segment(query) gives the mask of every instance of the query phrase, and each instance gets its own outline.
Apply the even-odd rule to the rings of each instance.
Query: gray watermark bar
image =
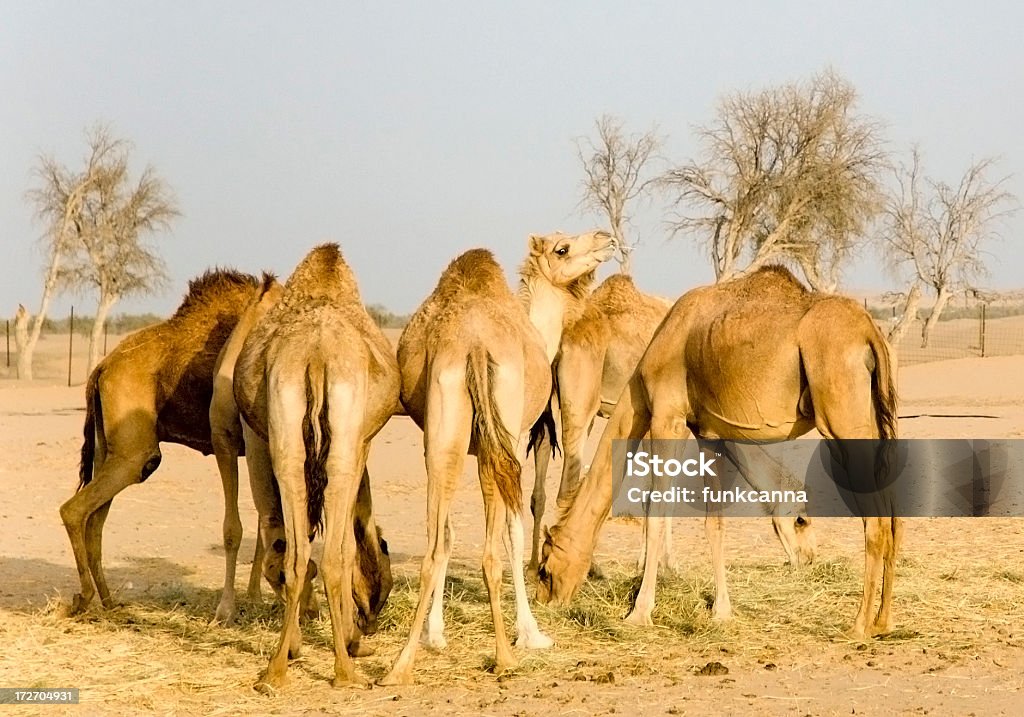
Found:
[[[613,514],[617,516],[692,516],[715,512],[725,516],[802,515],[817,517],[905,517],[1024,516],[1024,439],[804,439],[764,444],[717,440],[645,440],[639,441],[613,440]]]
[[[0,704],[18,705],[45,704],[79,704],[79,688],[44,688],[0,687]]]

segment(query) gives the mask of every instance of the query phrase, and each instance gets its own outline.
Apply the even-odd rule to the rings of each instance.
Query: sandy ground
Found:
[[[750,606],[745,585],[765,566],[777,566],[782,558],[767,521],[733,521],[727,540],[734,605],[748,629],[737,633],[750,644],[729,645],[729,633],[712,649],[658,627],[609,640],[606,652],[577,663],[572,632],[560,631],[551,657],[509,680],[498,681],[483,668],[493,643],[452,639],[443,656],[421,652],[417,687],[337,692],[317,673],[293,693],[266,699],[248,687],[265,663],[267,644],[258,655],[224,646],[203,661],[205,692],[190,687],[173,658],[196,649],[178,638],[169,646],[143,630],[126,629],[124,620],[106,622],[97,607],[72,630],[52,614],[55,601],[67,602],[78,587],[72,556],[57,508],[74,491],[84,409],[82,387],[54,386],[52,378],[24,386],[0,380],[0,485],[3,489],[0,550],[0,686],[82,686],[83,713],[137,711],[164,713],[302,712],[318,708],[341,713],[644,714],[734,713],[779,714],[1020,714],[1024,707],[1024,582],[1024,521],[1005,519],[921,519],[910,521],[905,548],[906,563],[925,576],[933,563],[953,578],[937,584],[942,597],[910,584],[896,587],[896,621],[917,637],[858,646],[834,636],[810,638]],[[213,459],[174,445],[163,445],[163,466],[144,485],[128,488],[115,501],[105,530],[104,561],[118,599],[127,604],[165,603],[168,589],[203,597],[203,609],[211,611],[223,577],[220,485]],[[985,418],[921,417],[901,420],[901,434],[908,437],[1024,437],[1024,356],[925,363],[900,369],[901,415],[982,414]],[[377,438],[369,460],[377,513],[389,541],[398,582],[416,577],[425,538],[425,497],[421,434],[408,418],[394,418]],[[470,460],[460,483],[452,514],[457,533],[452,575],[478,587],[483,521],[474,461]],[[857,520],[817,520],[821,557],[848,561],[859,581],[862,531]],[[701,520],[675,520],[675,562],[704,582],[711,579]],[[123,677],[135,701],[125,703],[108,687],[90,696],[90,665],[121,651],[139,663]],[[612,521],[603,532],[597,560],[628,569],[640,543],[637,525]],[[243,471],[241,509],[245,532],[238,584],[242,589],[252,553],[255,518]],[[360,662],[371,676],[384,671],[408,627],[400,626],[378,637],[380,654]],[[947,619],[919,622],[913,604],[926,613],[932,597],[954,606]],[[828,608],[840,628],[853,620],[855,594]],[[695,669],[714,659],[728,665],[728,676],[696,676]],[[153,650],[152,674],[139,678],[147,649]],[[439,678],[445,665],[459,663],[460,671],[449,680]],[[544,607],[537,612],[542,626],[559,616]],[[549,495],[555,494],[558,462],[549,477]],[[61,647],[63,630],[81,647]],[[219,660],[235,669],[218,680]],[[532,468],[523,475],[526,492],[533,483]],[[326,665],[329,647],[313,647]],[[66,684],[40,685],[40,679],[62,679]]]

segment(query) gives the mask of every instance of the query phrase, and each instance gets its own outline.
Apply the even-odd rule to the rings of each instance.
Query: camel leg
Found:
[[[365,459],[361,447],[354,445],[338,445],[347,439],[354,443],[360,431],[359,423],[352,421],[362,412],[341,410],[340,407],[365,404],[365,396],[361,397],[344,387],[338,387],[331,391],[331,424],[334,437],[327,463],[328,483],[324,493],[324,511],[325,529],[322,565],[324,585],[331,617],[335,654],[335,674],[333,682],[334,687],[365,684],[365,680],[357,675],[353,661],[349,653],[349,644],[358,641],[359,634],[355,628],[352,592],[357,546],[352,527],[357,493],[363,472]]]
[[[305,399],[296,390],[277,386],[272,380],[270,389],[278,391],[278,401],[271,402],[269,420],[270,425],[274,473],[278,478],[284,527],[285,542],[281,572],[284,576],[285,605],[281,638],[277,649],[270,659],[268,666],[255,685],[258,691],[285,685],[288,659],[298,657],[302,639],[299,623],[299,617],[302,606],[301,594],[305,583],[311,548],[308,539],[307,496],[304,471],[305,451],[301,422],[287,420],[289,412],[294,415],[294,407],[305,404]],[[276,435],[275,426],[280,426],[282,435]]]
[[[250,572],[247,589],[247,598],[251,603],[258,604],[262,601],[261,588],[261,567],[263,562],[265,549],[258,522],[255,532],[255,547]]]
[[[529,568],[531,573],[535,572],[539,562],[539,555],[540,547],[543,541],[542,529],[546,504],[546,480],[548,472],[548,467],[552,451],[552,444],[546,428],[542,428],[536,442],[531,445],[534,457],[535,473],[534,485],[530,504],[533,521],[532,528],[531,553]]]
[[[496,485],[492,482],[485,483],[481,478],[481,488],[484,495],[485,519],[485,537],[482,570],[490,605],[495,635],[495,675],[500,675],[505,671],[514,667],[516,663],[506,633],[500,605],[500,599],[502,576],[502,565],[499,550],[502,540],[502,532],[505,527],[506,507],[498,494]]]
[[[234,619],[235,605],[235,582],[237,557],[242,535],[242,526],[238,509],[238,453],[237,446],[241,436],[231,436],[227,430],[215,427],[212,431],[212,440],[223,488],[224,505],[223,538],[225,554],[225,576],[222,594],[213,619],[213,623],[228,624]]]
[[[877,635],[889,634],[892,630],[891,611],[893,585],[895,577],[895,560],[902,542],[904,523],[903,518],[896,516],[891,519],[891,528],[893,537],[892,548],[885,556],[883,574],[881,602],[877,616],[871,629],[871,635]]]
[[[444,634],[444,627],[443,606],[445,581],[447,570],[453,547],[454,533],[450,520],[446,520],[444,534],[444,554],[439,569],[440,574],[433,595],[426,627],[420,639],[426,647],[435,650],[443,650],[448,645]]]
[[[625,619],[627,623],[640,626],[648,626],[653,624],[652,617],[655,601],[657,574],[662,551],[665,547],[665,536],[670,518],[664,515],[664,506],[660,505],[648,507],[647,528],[645,539],[644,572],[640,588],[632,609]],[[652,440],[677,440],[676,452],[682,453],[683,443],[689,434],[684,418],[686,412],[679,409],[683,402],[666,391],[663,404],[663,396],[657,396],[650,420],[650,432]],[[657,477],[655,488],[662,489],[667,486],[657,484]],[[656,511],[657,515],[651,515],[650,510]]]
[[[724,538],[725,522],[721,513],[708,510],[705,521],[705,533],[710,546],[715,585],[715,594],[712,612],[713,619],[720,621],[727,621],[732,617],[730,600],[727,581],[724,550]]]
[[[547,649],[555,643],[550,637],[542,633],[530,608],[523,571],[524,548],[523,543],[524,534],[521,515],[512,511],[506,511],[506,530],[503,536],[506,552],[510,562],[515,596],[517,635],[516,646],[529,649]],[[527,442],[527,435],[519,441],[519,446],[525,446]],[[519,448],[520,462],[525,458]],[[535,566],[530,567],[531,572],[535,571]]]
[[[903,529],[890,498],[886,498],[884,486],[880,491],[876,467],[877,451],[883,448],[877,442],[858,439],[878,439],[880,432],[873,408],[872,377],[864,361],[862,348],[851,349],[811,335],[805,341],[801,338],[801,352],[811,394],[816,427],[829,442],[834,461],[841,465],[849,480],[859,488],[855,491],[864,519],[865,570],[862,599],[849,636],[858,640],[891,629],[891,604],[898,545]],[[881,603],[876,615],[874,611],[874,600],[881,587]],[[835,366],[847,367],[847,375],[836,376]]]
[[[109,501],[97,509],[88,520],[86,528],[86,542],[90,571],[93,577],[103,607],[110,610],[114,605],[102,565],[102,532],[112,501]]]
[[[76,614],[85,609],[95,594],[94,579],[106,607],[111,607],[110,595],[101,566],[101,533],[110,503],[115,496],[128,486],[146,479],[159,465],[161,456],[154,434],[148,438],[141,436],[123,436],[126,445],[147,443],[150,448],[137,451],[131,456],[123,458],[116,453],[110,453],[94,473],[93,480],[77,492],[61,506],[60,512],[71,543],[81,584],[81,592],[74,597],[69,614]]]
[[[437,599],[443,598],[443,587],[440,583],[441,568],[445,566],[448,550],[445,544],[446,528],[451,500],[469,448],[473,410],[465,390],[465,372],[449,368],[433,376],[431,390],[437,394],[428,396],[424,434],[427,476],[427,545],[420,571],[420,590],[407,641],[388,674],[379,683],[383,685],[411,684],[413,680],[412,672],[418,643],[432,598],[438,593]]]

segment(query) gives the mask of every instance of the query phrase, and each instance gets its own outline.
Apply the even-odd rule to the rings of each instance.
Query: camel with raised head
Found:
[[[297,657],[301,644],[299,613],[311,549],[308,537],[323,529],[324,537],[322,572],[331,618],[335,652],[335,686],[361,682],[349,653],[361,655],[359,614],[376,617],[390,588],[390,574],[381,573],[388,557],[378,547],[379,536],[369,508],[366,463],[370,442],[398,408],[400,375],[390,344],[363,306],[355,278],[336,244],[326,244],[311,250],[289,278],[279,301],[254,325],[243,345],[234,370],[234,394],[245,424],[266,441],[279,494],[284,528],[284,546],[261,531],[268,553],[281,552],[286,602],[280,643],[256,687],[278,687],[285,683],[288,657]]]
[[[894,369],[888,346],[872,320],[858,303],[844,297],[811,293],[784,268],[768,267],[736,280],[692,290],[679,299],[660,326],[619,399],[601,439],[593,463],[564,514],[545,540],[539,572],[538,600],[563,604],[571,599],[585,577],[596,539],[612,503],[612,440],[640,439],[649,431],[654,439],[684,439],[692,432],[697,438],[771,442],[795,438],[815,427],[826,439],[894,439],[897,427]],[[889,631],[896,557],[902,534],[902,520],[890,511],[890,516],[865,518],[865,577],[860,607],[851,632],[857,638]],[[650,625],[661,540],[667,517],[649,518],[643,582],[627,621]],[[715,568],[716,617],[729,614],[722,544],[723,518],[710,514],[705,524]],[[876,455],[867,459],[861,451],[835,451],[849,473],[877,478],[887,469],[887,440],[881,441]],[[881,600],[876,614],[872,608],[881,583]],[[748,482],[760,479],[738,466]]]
[[[82,590],[74,597],[70,610],[72,614],[83,611],[97,591],[105,608],[114,606],[102,566],[102,530],[113,498],[127,486],[147,480],[161,463],[160,442],[179,443],[207,455],[213,453],[209,417],[215,362],[246,306],[258,299],[274,279],[265,273],[263,279],[229,270],[211,270],[190,282],[187,296],[170,319],[141,330],[124,339],[91,373],[86,384],[86,412],[78,491],[59,509],[73,549]],[[238,547],[226,544],[226,551],[233,566]],[[231,522],[226,511],[225,523]]]
[[[551,396],[551,364],[560,336],[564,314],[570,302],[556,287],[591,280],[594,268],[612,255],[615,245],[611,236],[600,231],[574,237],[559,234],[530,238],[530,254],[522,269],[519,300],[511,293],[502,270],[488,250],[468,250],[448,266],[433,293],[416,312],[400,338],[397,354],[402,373],[402,402],[411,418],[424,430],[428,501],[427,546],[421,569],[420,594],[407,642],[383,684],[410,684],[418,639],[430,612],[423,639],[430,647],[443,648],[443,585],[454,537],[448,517],[452,494],[467,453],[476,455],[485,509],[485,546],[482,564],[495,630],[497,674],[515,664],[500,612],[501,561],[497,550],[504,528],[511,565],[516,604],[517,646],[540,649],[553,644],[540,630],[528,605],[523,572],[523,549],[521,468],[528,432],[548,404]]]

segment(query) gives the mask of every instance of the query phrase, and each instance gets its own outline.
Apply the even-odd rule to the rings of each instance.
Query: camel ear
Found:
[[[529,247],[531,255],[536,256],[540,255],[544,252],[545,235],[530,234],[529,237]]]

